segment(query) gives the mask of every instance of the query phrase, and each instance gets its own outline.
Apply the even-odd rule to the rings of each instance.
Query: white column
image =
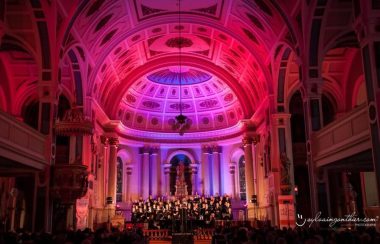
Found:
[[[249,207],[253,207],[252,203],[250,201],[251,198],[254,193],[253,174],[253,169],[252,150],[252,138],[246,135],[243,139],[244,152],[245,160],[245,172],[246,188],[246,192],[247,204]]]
[[[154,147],[155,148],[151,148],[151,169],[150,167],[151,173],[151,185],[152,189],[150,189],[150,193],[151,192],[153,196],[157,196],[159,194],[160,190],[158,189],[160,189],[159,180],[158,182],[160,171],[159,173],[158,160],[158,148]]]
[[[141,194],[144,199],[148,198],[149,194],[149,181],[150,177],[149,172],[149,147],[143,147],[142,150],[142,162],[141,179],[141,183],[140,181],[141,187]]]
[[[129,204],[131,201],[131,195],[130,197],[131,191],[131,183],[132,171],[132,167],[127,167],[126,170],[126,187],[125,200],[123,200]]]
[[[232,194],[231,198],[234,199],[236,198],[236,182],[235,169],[235,165],[230,164],[229,172],[231,177],[231,184],[232,190],[231,194]]]
[[[198,179],[197,181],[198,169],[197,164],[191,164],[190,167],[191,167],[192,179],[192,195],[195,195],[195,193],[198,193]]]
[[[165,195],[170,196],[170,176],[171,164],[167,163],[163,166],[165,178]]]
[[[211,182],[209,161],[209,157],[210,149],[207,145],[203,145],[205,146],[202,146],[202,159],[201,163],[202,175],[202,183],[203,181],[202,188],[202,195],[210,195],[211,186],[210,182]]]
[[[103,209],[106,204],[106,200],[105,198],[107,186],[106,182],[106,178],[109,178],[104,176],[109,175],[106,171],[106,165],[108,165],[108,139],[105,135],[100,137],[101,141],[102,153],[98,167],[97,179],[98,191],[97,197],[98,201],[98,205],[96,205],[102,209]],[[106,216],[106,213],[101,214],[103,215],[99,215],[100,221],[98,222],[102,222],[107,220],[106,219],[102,219],[103,216]]]
[[[213,178],[212,176],[213,182],[213,193],[214,195],[217,193],[221,195],[222,194],[221,187],[221,181],[220,162],[220,155],[221,149],[219,146],[215,145],[214,145],[212,149],[213,159],[212,168],[212,172]]]
[[[118,138],[114,137],[110,137],[109,140],[110,149],[109,152],[109,164],[108,185],[108,190],[107,197],[112,197],[113,204],[117,203],[116,202],[116,194],[117,174],[117,154]]]

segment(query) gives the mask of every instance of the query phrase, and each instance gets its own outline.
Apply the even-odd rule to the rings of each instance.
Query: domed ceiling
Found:
[[[175,118],[180,112],[180,107],[182,107],[182,113],[188,117],[188,123],[190,126],[187,132],[191,132],[220,129],[230,127],[236,124],[239,120],[243,118],[243,113],[239,102],[236,95],[223,81],[212,75],[200,70],[189,67],[171,66],[163,69],[154,71],[138,80],[129,88],[122,100],[122,110],[119,111],[120,118],[124,125],[131,128],[154,131],[177,132],[172,128],[175,122]],[[179,84],[179,77],[181,77],[181,87]]]

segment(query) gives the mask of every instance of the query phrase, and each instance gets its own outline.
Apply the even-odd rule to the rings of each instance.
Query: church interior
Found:
[[[199,217],[204,200],[216,212],[208,216],[209,220],[266,224],[280,228],[296,228],[303,219],[317,216],[340,218],[352,214],[361,218],[376,219],[380,214],[379,198],[380,178],[380,0],[136,0],[2,0],[0,4],[0,224],[1,232],[23,229],[33,232],[43,231],[51,233],[67,229],[80,230],[88,228],[95,231],[98,227],[107,224],[124,228],[148,211],[170,211],[165,206],[178,202],[180,208],[189,203]],[[372,226],[380,227],[376,220]]]

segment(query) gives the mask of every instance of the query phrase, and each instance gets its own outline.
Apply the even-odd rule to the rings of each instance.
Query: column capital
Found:
[[[148,145],[144,145],[143,147],[140,147],[139,152],[141,154],[149,154],[151,149],[152,148]]]
[[[160,149],[159,146],[151,146],[150,149],[150,153],[153,155],[157,155]]]
[[[100,138],[101,143],[105,146],[107,146],[109,142],[108,139],[109,138],[104,135],[101,135]]]
[[[242,139],[242,142],[244,147],[252,144],[252,138],[248,136],[244,136]]]
[[[118,137],[108,137],[108,141],[110,146],[116,146],[116,148],[119,144],[119,142]]]
[[[126,173],[127,175],[131,175],[132,173],[132,167],[126,167]]]
[[[211,152],[211,146],[207,144],[203,144],[205,145],[202,145],[201,150],[202,148],[202,153],[205,154],[210,154]]]
[[[255,146],[259,141],[260,143],[260,135],[255,133],[256,134],[248,135],[243,136],[242,141],[244,147],[253,143]]]
[[[256,126],[254,122],[249,119],[242,119],[241,122],[243,125],[243,130],[247,133],[251,133],[256,131]]]
[[[212,145],[211,147],[212,153],[221,153],[222,151],[222,147],[217,145]]]

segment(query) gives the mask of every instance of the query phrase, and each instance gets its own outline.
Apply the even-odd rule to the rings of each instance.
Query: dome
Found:
[[[120,118],[124,125],[130,128],[149,131],[174,132],[173,125],[175,122],[175,118],[180,112],[180,107],[183,113],[188,119],[188,123],[190,126],[186,132],[192,132],[214,130],[227,128],[237,124],[243,117],[243,113],[239,101],[234,93],[223,80],[204,71],[190,67],[180,67],[173,66],[154,71],[138,80],[133,83],[127,91],[122,101],[122,111],[120,114]],[[181,73],[182,81],[181,92],[179,84],[180,71]]]

